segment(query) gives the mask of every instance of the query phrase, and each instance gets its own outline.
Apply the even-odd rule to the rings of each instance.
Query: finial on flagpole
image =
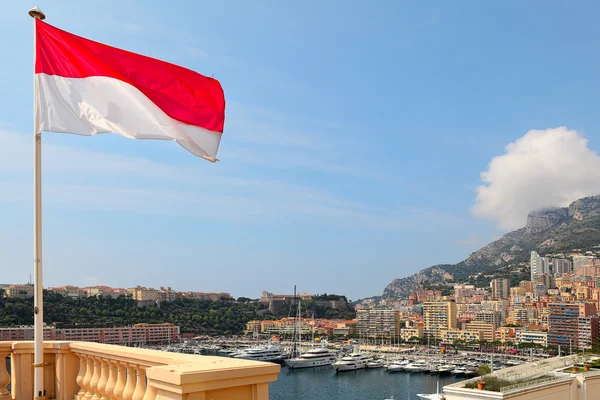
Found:
[[[28,12],[31,17],[36,18],[42,20],[44,20],[46,16],[45,15],[37,6],[35,6]]]

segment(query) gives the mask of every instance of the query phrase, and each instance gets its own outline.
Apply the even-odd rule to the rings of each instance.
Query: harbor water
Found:
[[[452,375],[440,376],[436,374],[400,372],[389,373],[384,368],[349,371],[338,373],[331,367],[326,367],[299,369],[290,369],[283,366],[276,382],[270,383],[270,400],[367,400],[383,400],[393,395],[395,400],[411,400],[418,399],[416,393],[435,393],[438,380],[441,389],[445,385],[466,379]]]

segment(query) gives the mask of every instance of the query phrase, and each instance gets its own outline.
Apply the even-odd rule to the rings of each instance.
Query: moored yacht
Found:
[[[342,358],[334,363],[333,364],[334,369],[338,372],[353,370],[361,369],[365,368],[367,363],[371,360],[371,357],[365,354],[361,353],[353,353],[349,355]]]
[[[380,368],[384,367],[384,363],[380,360],[375,360],[367,362],[366,367],[366,368],[371,369]]]
[[[436,371],[440,374],[449,374],[454,368],[454,366],[450,364],[444,364],[438,366],[438,371]]]
[[[402,361],[395,361],[390,364],[387,368],[388,372],[395,372],[404,371],[405,367],[410,363],[407,359]]]
[[[279,361],[283,359],[286,355],[285,351],[279,346],[269,345],[264,346],[256,347],[246,349],[240,354],[234,356],[234,358],[238,358],[259,361]]]
[[[428,370],[428,366],[425,362],[419,361],[409,364],[405,367],[405,371],[410,372],[421,372],[426,371]]]
[[[451,371],[451,374],[456,375],[464,375],[466,370],[467,369],[463,366],[459,366],[457,367]]]
[[[336,357],[335,353],[332,352],[326,348],[322,347],[318,348],[312,349],[300,355],[300,356],[285,360],[285,363],[291,368],[304,368],[313,367],[326,366],[330,365],[335,362]]]

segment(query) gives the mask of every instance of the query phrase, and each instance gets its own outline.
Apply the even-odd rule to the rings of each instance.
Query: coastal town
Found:
[[[368,301],[356,303],[354,311],[344,296],[332,295],[319,296],[307,294],[274,294],[264,290],[258,299],[240,298],[237,301],[256,303],[261,307],[260,317],[246,321],[244,332],[230,332],[265,338],[275,335],[284,339],[297,332],[308,337],[347,338],[365,339],[389,345],[400,343],[434,344],[459,346],[488,344],[496,347],[517,348],[539,348],[557,354],[560,346],[562,352],[594,350],[598,346],[600,317],[598,313],[600,305],[600,259],[591,255],[578,255],[571,258],[548,258],[531,251],[530,279],[512,286],[509,278],[492,278],[489,287],[477,287],[472,284],[453,284],[451,295],[444,295],[440,289],[423,289],[409,295],[407,299],[398,300],[382,299],[377,305]],[[122,296],[136,301],[139,307],[160,307],[161,303],[183,299],[203,301],[237,302],[229,293],[183,292],[174,290],[170,287],[150,288],[139,286],[128,288],[60,286],[48,288],[48,292],[71,298],[81,298],[93,296],[116,298]],[[352,319],[335,319],[312,315],[308,309],[302,315],[286,315],[281,318],[273,318],[268,316],[285,314],[292,302],[329,309],[356,313]],[[26,284],[12,284],[3,286],[5,297],[32,297],[34,286]],[[166,330],[161,340],[176,341],[180,335]],[[190,338],[203,332],[185,332],[183,338]],[[12,338],[27,338],[24,334]]]

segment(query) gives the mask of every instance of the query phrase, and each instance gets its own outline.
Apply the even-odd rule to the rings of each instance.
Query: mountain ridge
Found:
[[[412,292],[434,286],[442,288],[449,287],[451,283],[467,282],[491,275],[508,276],[514,280],[523,278],[530,268],[525,264],[529,261],[531,251],[536,251],[542,255],[547,254],[570,253],[576,250],[583,252],[595,249],[600,251],[600,195],[579,198],[567,207],[548,207],[530,212],[527,217],[526,226],[506,234],[469,255],[466,259],[456,264],[442,264],[431,266],[407,277],[395,279],[385,287],[381,299],[405,299]]]

